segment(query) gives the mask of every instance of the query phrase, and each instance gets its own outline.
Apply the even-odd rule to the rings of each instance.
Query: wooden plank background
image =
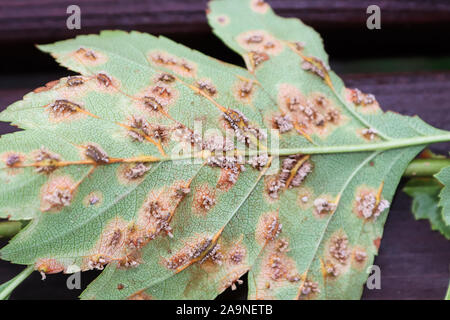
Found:
[[[204,16],[206,0],[127,1],[99,0],[58,1],[54,0],[24,0],[8,1],[0,0],[0,106],[1,110],[36,87],[69,73],[55,64],[50,58],[33,48],[35,42],[46,42],[109,28],[132,29],[167,35],[194,48],[229,62],[242,63],[239,57],[226,48],[211,35]],[[381,1],[309,0],[268,0],[281,15],[299,17],[320,30],[331,56],[343,59],[366,56],[404,55],[425,54],[432,56],[450,54],[450,43],[447,38],[450,30],[450,2],[446,0],[385,0]],[[436,232],[431,231],[427,221],[415,221],[410,211],[410,199],[399,190],[392,204],[378,256],[374,262],[381,267],[381,290],[364,290],[363,299],[443,299],[449,280],[450,242]],[[356,87],[375,94],[383,108],[410,115],[418,114],[425,121],[439,128],[450,130],[450,72],[422,73],[348,74],[343,77],[348,87]],[[68,299],[78,297],[80,290],[68,291],[65,285],[66,275],[51,275],[42,283],[39,274],[35,273],[14,292],[12,299]],[[82,9],[82,27],[81,33],[65,29],[66,6],[76,2]],[[370,32],[365,28],[365,9],[370,4],[378,4],[382,9],[382,30]],[[12,278],[22,268],[0,260],[0,283]],[[244,298],[245,286],[234,292],[228,291],[219,297],[225,299]],[[99,272],[87,272],[82,275],[82,284],[84,288]],[[450,144],[445,143],[433,146],[434,151],[446,153],[450,150]],[[16,130],[4,123],[0,123],[0,135]]]

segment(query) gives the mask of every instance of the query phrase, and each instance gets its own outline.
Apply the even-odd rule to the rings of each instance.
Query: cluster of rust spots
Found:
[[[135,163],[131,166],[130,166],[125,170],[124,175],[127,179],[131,180],[135,180],[143,177],[150,168],[151,167],[147,167],[144,163],[140,162],[136,163]]]
[[[212,84],[210,80],[198,80],[196,83],[197,88],[202,91],[208,95],[212,97],[212,96],[216,95],[217,91],[216,87]]]
[[[128,130],[127,135],[131,137],[135,141],[143,142],[145,140],[152,139],[149,141],[153,142],[157,141],[161,144],[167,142],[170,134],[171,128],[166,126],[158,125],[151,125],[143,116],[133,115],[128,124]]]
[[[309,58],[304,58],[301,64],[301,68],[306,71],[310,72],[320,77],[321,79],[326,80],[328,77],[328,73],[330,69],[322,60],[316,57],[307,57]]]
[[[286,239],[280,242],[280,240],[269,242],[265,247],[265,254],[262,260],[261,267],[256,280],[257,298],[261,298],[260,294],[265,298],[271,297],[271,293],[276,291],[281,288],[286,286],[287,283],[296,283],[301,280],[301,278],[296,269],[294,260],[286,254],[289,245]]]
[[[282,230],[282,224],[281,224],[277,215],[271,215],[267,217],[266,218],[264,222],[263,236],[266,241],[270,241],[274,240],[278,237]]]
[[[192,204],[194,212],[200,213],[203,214],[207,213],[216,203],[216,197],[214,189],[209,187],[206,185],[201,185],[197,187],[196,187],[193,199],[193,204]]]
[[[40,148],[40,149],[35,152],[34,153],[34,161],[39,164],[36,168],[36,172],[41,173],[48,174],[54,171],[57,167],[57,163],[61,161],[61,157],[58,155],[50,151],[43,147]]]
[[[91,256],[90,256],[87,263],[87,268],[90,270],[95,270],[93,269],[99,270],[103,270],[106,265],[111,262],[110,258],[99,254]]]
[[[347,236],[342,234],[343,235],[335,235],[331,240],[329,247],[329,254],[338,262],[343,265],[346,264],[350,256],[350,251],[349,244]]]
[[[129,125],[130,129],[127,133],[133,140],[137,141],[142,142],[145,140],[145,136],[149,136],[151,135],[151,131],[150,126],[146,119],[145,118],[140,116],[134,115],[129,122],[128,127]]]
[[[240,173],[245,170],[243,157],[239,156],[229,156],[222,155],[218,156],[212,156],[207,159],[207,165],[212,167],[216,167],[221,168],[221,174],[217,186],[220,189],[228,190],[230,188],[237,182]]]
[[[314,294],[320,293],[320,289],[319,288],[318,283],[311,280],[306,280],[302,285],[299,292],[299,296],[298,299],[302,299],[311,297]]]
[[[354,261],[358,263],[359,264],[364,264],[367,259],[367,254],[365,250],[361,248],[356,248],[353,253],[353,257]]]
[[[258,141],[267,139],[266,133],[257,127],[250,125],[247,117],[240,111],[231,109],[228,109],[222,114],[226,124],[226,129],[232,129],[237,140],[249,146],[252,142],[252,138]]]
[[[92,144],[88,144],[85,148],[85,152],[84,153],[86,157],[92,160],[97,164],[104,164],[109,163],[110,159],[106,152],[100,147]]]
[[[177,181],[171,187],[166,187],[158,192],[156,191],[151,191],[144,202],[139,214],[138,220],[131,233],[130,231],[132,241],[130,242],[134,247],[139,248],[163,232],[170,237],[173,237],[172,230],[170,223],[177,207],[184,198],[190,191],[189,185],[182,181]]]
[[[253,69],[257,67],[263,63],[264,62],[269,60],[270,58],[268,54],[264,52],[260,51],[250,51],[249,55],[251,64],[252,64]]]
[[[83,109],[80,105],[65,99],[55,100],[51,105],[50,103],[49,107],[48,107],[50,111],[55,118],[65,117],[76,113]]]
[[[370,141],[374,140],[377,136],[378,132],[376,129],[372,128],[366,128],[362,130],[361,133],[364,138]]]
[[[348,238],[343,232],[339,231],[331,236],[325,247],[325,256],[323,260],[321,259],[322,271],[323,277],[328,277],[335,278],[344,273],[348,270],[350,266],[349,261],[352,255],[352,250],[349,244]]]
[[[175,81],[177,79],[174,76],[168,73],[160,73],[162,74],[158,75],[157,80],[158,81],[165,83],[171,83]]]
[[[112,86],[113,82],[113,79],[112,81],[111,77],[104,73],[98,73],[96,76],[97,81],[103,86],[107,88],[111,86]]]
[[[40,208],[42,212],[54,211],[58,211],[65,207],[69,206],[73,199],[73,194],[75,186],[71,178],[64,176],[59,176],[49,180],[42,188],[41,191],[41,203]]]
[[[254,168],[260,171],[261,170],[267,166],[269,162],[269,157],[267,154],[263,153],[263,154],[256,155],[251,157],[247,160],[247,163]]]
[[[168,74],[163,74],[158,77],[158,82],[146,90],[140,99],[141,103],[142,103],[145,110],[152,112],[165,112],[164,109],[173,102],[176,98],[176,92],[174,88],[170,86],[172,76]],[[165,79],[164,81],[160,79]]]
[[[246,80],[242,81],[239,81],[238,86],[237,85],[238,90],[237,95],[239,99],[248,99],[251,97],[254,90],[254,82],[250,80]]]
[[[18,153],[12,152],[7,152],[6,154],[2,155],[2,157],[7,167],[12,168],[16,167],[14,166],[19,166],[24,160],[24,156]]]
[[[275,116],[273,119],[273,127],[279,130],[281,132],[279,133],[284,133],[288,132],[294,128],[294,127],[291,116],[290,114],[287,114],[283,115]]]
[[[84,259],[82,266],[82,270],[90,270],[95,269],[102,270],[105,266],[113,261],[117,261],[120,268],[130,268],[138,266],[141,262],[139,249],[144,245],[137,247],[129,245],[135,238],[136,229],[134,228],[134,224],[130,224],[121,218],[115,218],[107,224],[107,225],[103,230],[99,239],[92,251],[93,253]]]
[[[97,56],[93,51],[85,49],[86,48],[79,48],[76,52],[76,54],[83,57],[84,59],[92,61],[96,61],[97,60]]]
[[[56,260],[54,259],[49,258],[45,259],[39,259],[35,264],[35,269],[39,272],[41,273],[42,279],[43,281],[46,277],[46,274],[52,274],[62,272],[66,269],[64,265]]]
[[[179,272],[185,268],[193,263],[198,262],[201,264],[210,259],[213,263],[220,264],[222,263],[223,255],[220,251],[220,245],[216,243],[215,239],[212,237],[203,237],[189,243],[165,261],[165,264],[168,269],[175,270]]]
[[[69,87],[76,87],[80,86],[84,84],[84,80],[83,77],[79,76],[69,76],[66,81],[66,85]]]
[[[361,189],[356,197],[355,205],[354,206],[354,210],[358,216],[366,220],[376,220],[379,215],[384,211],[389,208],[390,204],[389,201],[380,198],[380,196],[374,191],[366,189]]]
[[[263,30],[255,30],[251,31],[247,31],[237,36],[237,41],[248,53],[249,61],[253,70],[264,62],[270,59],[270,57],[279,54],[283,50],[283,46],[281,42],[270,34]]]
[[[329,260],[327,260],[323,266],[323,271],[326,276],[336,277],[339,276],[340,272],[340,268],[336,264]]]
[[[79,62],[83,64],[90,65],[92,66],[101,64],[106,62],[107,60],[106,56],[99,52],[94,50],[82,47],[73,52],[72,54],[75,59]]]
[[[214,133],[214,135],[210,135],[204,138],[201,145],[203,150],[207,150],[213,152],[222,154],[222,153],[233,150],[235,147],[233,141],[226,137],[219,134],[215,135]]]
[[[359,89],[355,88],[353,89],[349,89],[350,99],[356,106],[367,106],[372,105],[376,103],[376,99],[374,95],[372,94],[366,94],[362,92]]]
[[[242,246],[238,244],[228,252],[228,260],[230,264],[234,265],[238,265],[242,263],[246,257],[246,249]]]
[[[154,52],[150,54],[150,60],[157,65],[165,67],[182,76],[187,77],[191,77],[195,76],[196,68],[195,64],[185,59],[181,58],[168,54],[164,52]]]
[[[306,97],[295,87],[289,84],[283,84],[279,86],[278,101],[281,111],[283,115],[274,115],[272,122],[274,128],[279,129],[281,133],[288,132],[294,127],[301,133],[312,133],[323,134],[327,133],[327,127],[339,125],[342,119],[341,114],[331,101],[320,93],[313,93]]]
[[[326,215],[333,214],[338,206],[333,202],[323,197],[319,197],[321,198],[316,198],[313,203],[315,211],[315,213],[320,217]]]
[[[311,171],[312,173],[313,166],[311,162],[307,160],[309,157],[299,154],[295,155],[292,155],[284,159],[281,166],[280,173],[271,178],[266,188],[268,194],[271,199],[279,199],[279,193],[286,188],[299,187],[306,178]]]

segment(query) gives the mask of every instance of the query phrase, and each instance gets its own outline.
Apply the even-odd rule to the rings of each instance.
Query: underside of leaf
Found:
[[[382,111],[374,97],[355,89],[348,89],[330,69],[319,34],[295,19],[280,18],[262,1],[223,0],[210,2],[208,19],[216,34],[230,47],[243,56],[248,70],[220,62],[168,40],[136,32],[109,31],[38,47],[80,76],[64,78],[37,89],[0,114],[0,120],[9,122],[25,130],[3,136],[0,141],[0,216],[13,220],[30,219],[28,226],[0,251],[2,259],[33,266],[42,273],[71,272],[106,268],[83,294],[82,299],[209,299],[240,283],[240,277],[249,271],[249,297],[255,299],[358,299],[379,245],[390,202],[405,167],[427,143],[450,140],[450,133],[430,127],[419,119]]]

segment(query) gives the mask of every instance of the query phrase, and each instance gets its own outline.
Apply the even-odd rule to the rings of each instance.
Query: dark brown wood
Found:
[[[109,28],[130,30],[137,29],[156,34],[201,33],[209,33],[209,28],[206,23],[205,12],[208,0],[76,0],[23,0],[7,1],[3,0],[0,6],[0,41],[43,41],[71,37],[80,33],[90,33]],[[361,0],[354,1],[343,0],[268,0],[276,12],[284,16],[297,17],[316,28],[365,28],[367,16],[366,10],[369,5],[376,4],[381,8],[383,27],[398,26],[405,26],[417,29],[424,25],[449,28],[450,22],[450,2],[443,0]],[[82,14],[82,31],[71,31],[66,28],[67,7],[73,4],[80,6]]]
[[[431,231],[428,221],[415,221],[410,210],[410,199],[400,191],[400,185],[389,215],[379,253],[374,263],[381,268],[381,290],[364,290],[363,299],[443,299],[449,279],[450,243],[438,233]],[[357,87],[365,91],[374,93],[384,108],[411,115],[417,114],[428,123],[442,129],[450,130],[450,72],[435,73],[347,75],[343,77],[348,86]],[[20,286],[12,295],[12,299],[63,299],[76,298],[82,290],[67,291],[65,284],[67,276],[59,274],[49,276],[45,282],[41,282],[39,274],[35,273]],[[0,111],[9,104],[19,99],[26,93],[48,81],[54,80],[55,76],[46,74],[28,78],[29,87],[23,88],[18,80],[8,82],[0,76]],[[21,267],[0,260],[0,283],[6,281],[20,271]],[[245,286],[236,291],[223,293],[220,299],[245,298]],[[83,289],[96,276],[98,272],[83,273],[82,282]],[[447,143],[433,147],[435,151],[447,153],[450,147]],[[13,131],[15,129],[0,122],[0,134]],[[8,83],[9,89],[2,85]]]

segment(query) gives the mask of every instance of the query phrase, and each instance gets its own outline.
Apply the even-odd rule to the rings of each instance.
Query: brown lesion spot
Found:
[[[347,101],[354,104],[357,108],[357,110],[365,114],[375,114],[381,111],[380,107],[374,95],[364,93],[360,90],[356,88],[352,89],[348,88],[344,88],[344,95]]]
[[[390,204],[387,200],[381,198],[378,194],[378,190],[365,186],[357,188],[355,200],[353,206],[353,212],[360,218],[367,220],[376,220],[379,215],[389,208]]]
[[[236,40],[242,48],[249,52],[258,52],[262,54],[266,54],[270,56],[274,56],[279,54],[284,48],[283,44],[277,39],[266,31],[264,30],[253,30],[244,32],[237,36]]]
[[[205,80],[198,80],[196,83],[196,87],[203,92],[209,96],[213,97],[216,96],[217,92],[217,90],[215,86],[213,85],[212,81],[208,79],[203,79]]]
[[[198,235],[190,240],[176,253],[167,259],[164,260],[164,265],[169,269],[178,271],[178,272],[188,265],[195,262],[203,262],[207,259],[211,258],[219,251],[215,250],[217,244],[213,242],[213,237],[207,236]]]
[[[282,225],[279,219],[278,212],[269,212],[262,215],[261,216],[257,225],[255,236],[258,243],[262,246],[274,240],[279,236],[282,231]]]
[[[159,66],[165,67],[170,70],[181,76],[186,77],[195,77],[197,68],[196,64],[183,58],[178,57],[162,51],[155,51],[150,53],[149,54],[149,58],[150,62]]]
[[[331,196],[327,195],[321,195],[313,200],[314,212],[315,216],[320,218],[325,217],[335,212],[337,208],[337,205],[335,201]]]
[[[117,170],[117,175],[119,182],[125,185],[132,183],[141,183],[145,177],[146,173],[150,170],[151,166],[147,164],[140,162],[134,163],[125,163],[120,165]]]
[[[270,177],[265,180],[266,188],[266,192],[271,200],[276,200],[279,198],[281,192],[287,188],[299,187],[307,177],[311,173],[313,169],[313,164],[304,155],[298,154],[289,156],[283,159],[280,171],[279,173]]]
[[[65,118],[74,114],[84,109],[81,105],[71,101],[64,99],[59,99],[57,100],[56,100],[52,103],[48,105],[48,110],[55,119],[58,119]]]
[[[358,246],[356,247],[355,247],[352,253],[352,256],[353,266],[359,269],[363,269],[366,264],[368,257],[366,250],[363,248]]]
[[[323,261],[322,264],[323,272],[324,270],[326,276],[336,277],[348,271],[350,267],[350,261],[352,253],[352,249],[347,236],[342,230],[338,230],[333,234],[325,244]]]
[[[137,95],[136,103],[139,108],[148,112],[153,116],[161,116],[167,113],[167,108],[171,105],[177,100],[178,93],[174,87],[167,82],[159,82],[152,86],[145,88],[142,92]]]
[[[92,160],[98,164],[104,164],[109,163],[110,159],[108,155],[99,145],[94,143],[89,143],[91,144],[88,144],[83,147],[84,151],[84,154],[85,158]]]
[[[253,97],[256,90],[256,84],[254,81],[250,80],[239,79],[233,89],[234,95],[235,96],[237,100],[242,101],[248,103],[252,98]]]
[[[232,246],[229,250],[227,255],[228,263],[232,265],[239,265],[245,262],[247,255],[247,250],[242,244],[238,243],[236,245]]]
[[[253,11],[261,14],[265,14],[270,8],[269,4],[268,4],[263,0],[251,0],[250,3],[250,7]]]
[[[291,284],[298,284],[302,278],[298,273],[295,262],[292,258],[287,255],[287,250],[280,250],[280,243],[277,241],[272,241],[266,245],[261,261],[260,269],[256,274],[255,272],[256,299],[271,299],[278,290]]]
[[[57,176],[50,179],[47,183],[42,186],[40,193],[40,210],[43,212],[56,212],[70,205],[73,199],[76,189],[76,185],[73,181],[70,176]]]
[[[57,154],[50,151],[44,147],[41,147],[40,149],[32,152],[32,156],[35,162],[40,164],[36,166],[36,172],[41,173],[47,174],[51,173],[56,170],[57,166],[57,163],[61,161],[61,156]]]
[[[108,59],[107,60],[107,56],[100,52],[89,48],[81,47],[80,48],[76,50],[73,54],[76,60],[83,63],[85,65],[91,66],[95,66],[106,63]]]
[[[220,24],[221,26],[225,26],[229,24],[230,22],[230,18],[226,15],[218,15],[215,19],[219,25]]]
[[[83,200],[83,205],[84,203],[85,207],[96,207],[101,206],[101,205],[103,202],[103,195],[101,191],[93,191],[88,194],[88,196],[87,194]]]
[[[144,291],[140,291],[128,297],[127,300],[153,300],[152,296],[151,296]]]
[[[216,202],[216,194],[214,188],[209,187],[207,184],[202,184],[194,187],[194,196],[192,202],[192,206],[193,212],[201,214],[205,214],[215,206]]]
[[[25,160],[25,155],[21,154],[22,153],[12,151],[8,151],[0,155],[0,157],[1,161],[5,163],[6,167],[11,168],[17,167],[21,165]]]
[[[333,102],[321,93],[313,92],[307,96],[303,94],[294,86],[290,84],[281,84],[278,88],[278,104],[282,113],[289,116],[290,121],[300,135],[305,133],[309,135],[316,134],[323,138],[327,136],[336,128],[344,124],[347,119]]]

